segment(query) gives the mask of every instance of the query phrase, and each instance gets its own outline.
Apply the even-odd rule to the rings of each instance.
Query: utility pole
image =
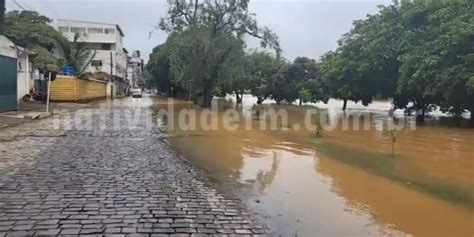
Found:
[[[49,71],[48,76],[48,85],[47,94],[46,109],[47,114],[49,112],[50,96],[51,84],[51,80],[52,74],[51,76],[51,71]]]
[[[110,54],[110,72],[111,80],[110,78],[111,84],[112,84],[113,80],[113,55],[111,51]],[[114,97],[113,85],[112,85],[111,86],[111,99],[115,98]]]
[[[111,51],[110,53],[110,72],[111,78],[113,75],[113,56]]]

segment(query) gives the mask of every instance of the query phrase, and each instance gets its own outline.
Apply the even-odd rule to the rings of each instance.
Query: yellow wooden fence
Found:
[[[59,76],[51,83],[51,100],[60,102],[61,101],[68,101],[81,102],[98,99],[106,98],[106,88],[107,82],[94,79],[86,79],[74,77],[66,76],[61,76],[57,75]]]

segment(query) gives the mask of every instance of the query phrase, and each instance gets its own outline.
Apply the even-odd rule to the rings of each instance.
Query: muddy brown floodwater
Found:
[[[391,141],[379,128],[388,121],[387,110],[390,106],[388,102],[377,102],[367,108],[352,104],[346,113],[341,113],[339,103],[323,105],[321,111],[327,113],[332,123],[339,124],[346,118],[352,123],[350,115],[367,115],[371,118],[368,130],[342,130],[339,126],[331,131],[324,131],[322,138],[316,138],[311,131],[303,129],[296,131],[291,125],[288,131],[264,131],[257,129],[246,129],[241,125],[236,131],[229,131],[220,126],[218,130],[206,131],[198,126],[196,130],[188,131],[178,128],[169,131],[171,136],[170,142],[182,155],[195,165],[207,171],[206,174],[222,188],[240,195],[271,229],[276,234],[284,236],[369,236],[468,236],[474,236],[474,129],[440,126],[442,119],[434,119],[423,126],[418,124],[415,130],[411,130],[408,124],[401,132],[395,144],[395,157],[391,157]],[[267,107],[288,109],[289,124],[303,123],[305,110],[300,107],[267,105]],[[250,111],[255,99],[246,95],[241,110],[243,114]],[[175,102],[175,112],[190,106],[184,102]],[[154,107],[163,109],[167,102],[161,99]],[[242,121],[230,121],[242,125]]]

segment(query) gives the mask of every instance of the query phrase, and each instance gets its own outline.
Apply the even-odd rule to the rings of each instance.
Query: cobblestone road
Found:
[[[31,236],[77,235],[150,236],[196,236],[212,234],[217,236],[246,235],[259,235],[264,233],[264,228],[255,222],[238,200],[219,193],[204,181],[196,170],[175,154],[158,130],[129,130],[125,129],[109,131],[60,131],[52,129],[52,118],[36,123],[30,123],[0,130],[0,236],[22,235]]]

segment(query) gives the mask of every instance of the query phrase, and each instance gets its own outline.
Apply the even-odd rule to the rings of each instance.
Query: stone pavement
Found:
[[[264,234],[265,229],[255,221],[238,200],[218,192],[202,178],[199,173],[171,149],[164,136],[158,130],[140,131],[127,129],[108,131],[59,131],[52,129],[52,118],[38,122],[25,124],[0,130],[0,237],[20,235],[27,236],[81,235],[118,236],[195,236],[208,235],[223,236]]]

